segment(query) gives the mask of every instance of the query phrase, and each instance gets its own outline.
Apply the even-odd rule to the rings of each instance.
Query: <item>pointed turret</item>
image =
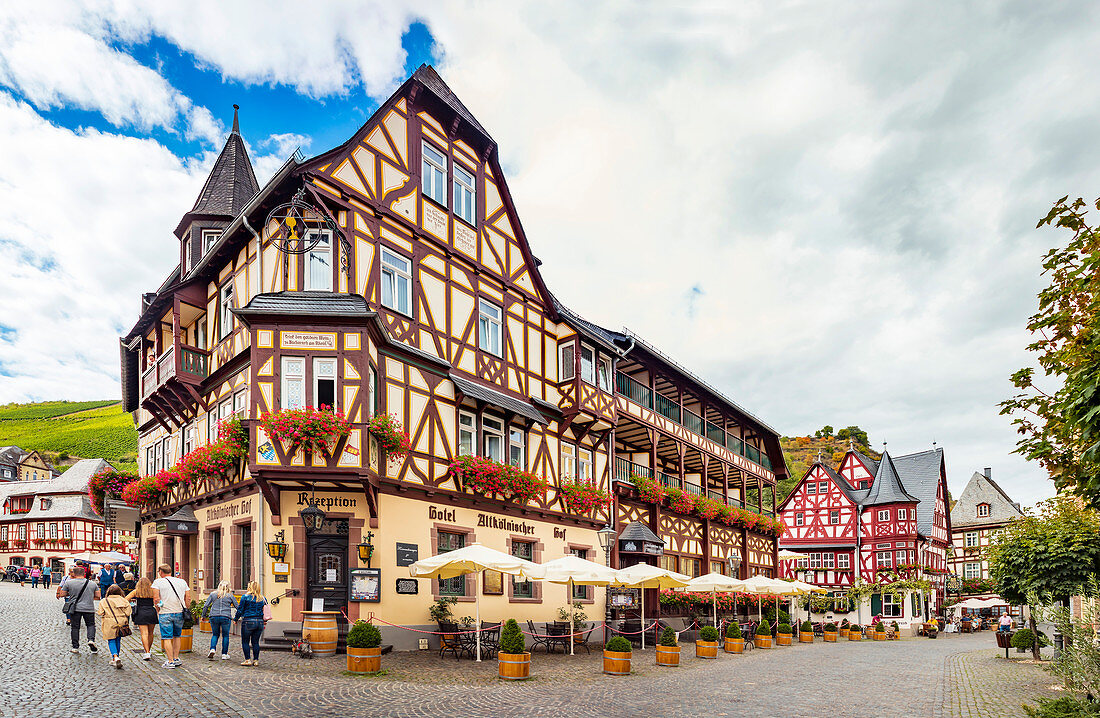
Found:
[[[869,493],[862,503],[866,506],[871,506],[892,503],[918,502],[919,500],[906,492],[893,461],[888,452],[884,452],[880,460],[877,472],[871,486]]]

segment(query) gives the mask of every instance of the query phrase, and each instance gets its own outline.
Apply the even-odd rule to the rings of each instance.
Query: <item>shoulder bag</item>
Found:
[[[91,580],[86,578],[84,585],[75,598],[70,598],[66,600],[62,608],[63,613],[70,616],[76,612],[76,606]]]
[[[120,638],[132,635],[132,630],[129,621],[129,617],[127,617],[125,623],[119,622],[112,606],[109,601],[105,599],[107,606],[110,611],[118,629],[117,638]]]
[[[270,621],[272,617],[271,608],[265,598],[263,606],[262,612],[264,622]]]

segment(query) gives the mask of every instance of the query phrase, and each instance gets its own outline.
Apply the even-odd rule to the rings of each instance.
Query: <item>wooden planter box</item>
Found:
[[[715,659],[718,657],[718,651],[719,645],[718,641],[696,641],[696,658]]]
[[[754,644],[756,648],[763,649],[770,649],[772,646],[772,636],[758,636],[754,638]]]
[[[776,634],[776,641],[777,645],[782,646],[787,646],[791,645],[792,641],[792,634]]]
[[[848,637],[849,641],[860,641],[863,637],[861,632],[857,631],[848,631]]]
[[[359,648],[347,646],[346,651],[347,671],[357,675],[372,675],[380,672],[381,647],[367,648]]]
[[[823,638],[824,642],[837,642],[837,632],[833,631],[823,631]]]
[[[180,653],[187,653],[192,652],[193,634],[194,628],[190,628],[182,629],[180,640]]]
[[[814,639],[814,636],[812,632],[802,631],[799,634],[799,643],[813,643]]]
[[[656,648],[656,664],[660,666],[678,667],[680,664],[680,646],[666,646],[658,645]]]
[[[526,652],[519,654],[511,654],[502,652],[498,654],[498,674],[501,679],[510,680],[522,680],[530,677],[530,662],[531,652]]]
[[[603,652],[603,673],[618,676],[629,675],[631,671],[630,665],[632,652],[623,652],[609,651],[605,649]]]
[[[727,653],[740,654],[744,652],[744,638],[724,638],[724,649]]]

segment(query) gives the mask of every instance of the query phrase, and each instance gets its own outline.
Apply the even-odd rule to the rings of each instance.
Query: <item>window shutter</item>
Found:
[[[910,593],[910,597],[912,612],[912,616],[917,617],[919,611],[918,596],[916,592]]]
[[[575,374],[574,362],[575,358],[572,344],[568,344],[560,347],[561,366],[561,374],[559,380],[564,381],[574,378]]]
[[[871,599],[871,612],[872,616],[877,615],[881,615],[882,611],[882,594],[872,594]]]

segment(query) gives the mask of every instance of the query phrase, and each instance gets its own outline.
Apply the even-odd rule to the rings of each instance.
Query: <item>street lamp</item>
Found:
[[[326,517],[325,513],[317,507],[315,499],[311,497],[308,505],[300,511],[300,515],[307,532],[315,532],[320,530]]]
[[[600,545],[604,552],[605,556],[605,565],[610,568],[610,553],[616,534],[615,530],[609,523],[597,532]],[[611,619],[611,588],[610,583],[606,588],[604,642],[607,643],[608,633],[608,625]]]
[[[357,545],[358,553],[361,562],[365,563],[368,569],[370,567],[370,563],[374,548],[371,541],[373,534],[372,532],[368,532],[365,540]]]
[[[285,558],[288,546],[284,540],[284,530],[279,530],[275,535],[275,540],[266,543],[266,547],[269,555],[274,561],[281,561]]]

